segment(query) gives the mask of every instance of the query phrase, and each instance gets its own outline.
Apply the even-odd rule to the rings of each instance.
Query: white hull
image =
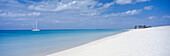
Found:
[[[32,29],[32,31],[40,31],[40,29]]]

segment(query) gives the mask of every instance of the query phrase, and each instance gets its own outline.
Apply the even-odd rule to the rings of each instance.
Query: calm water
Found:
[[[61,51],[65,49],[71,48],[82,44],[88,43],[88,42],[96,40],[108,36],[122,32],[126,31],[128,30],[114,29],[96,29],[98,30],[92,29],[86,29],[82,30],[42,30],[38,32],[34,32],[29,30],[0,30],[0,56],[42,56],[59,51]]]

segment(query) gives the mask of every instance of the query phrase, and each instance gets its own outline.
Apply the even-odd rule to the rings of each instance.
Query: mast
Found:
[[[36,18],[34,25],[33,23],[33,27],[32,31],[40,31],[40,29],[38,29],[37,24],[37,20]]]

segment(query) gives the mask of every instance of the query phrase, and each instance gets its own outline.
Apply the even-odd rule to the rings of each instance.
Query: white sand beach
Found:
[[[77,47],[65,50],[60,52],[54,53],[47,55],[48,56],[170,56],[170,26],[163,26],[161,27],[157,27],[142,29],[136,29],[125,32],[112,36],[107,37],[102,39],[91,42]]]

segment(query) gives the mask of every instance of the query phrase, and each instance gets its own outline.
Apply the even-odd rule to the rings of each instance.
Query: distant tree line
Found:
[[[140,25],[135,25],[134,29],[135,27],[135,29],[140,28],[150,28],[152,26]]]

